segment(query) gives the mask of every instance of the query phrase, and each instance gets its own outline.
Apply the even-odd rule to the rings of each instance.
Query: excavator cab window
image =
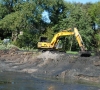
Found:
[[[40,42],[47,42],[47,37],[40,37]]]
[[[65,44],[66,44],[65,40],[66,40],[65,36],[61,36],[63,37],[59,37],[56,47],[57,50],[58,48],[60,52],[61,51],[65,52],[66,51],[65,48]]]

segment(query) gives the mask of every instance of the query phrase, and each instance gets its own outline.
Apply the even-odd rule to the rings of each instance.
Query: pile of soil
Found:
[[[0,71],[9,71],[20,72],[24,72],[29,73],[34,76],[46,78],[45,77],[57,78],[56,79],[62,78],[64,80],[71,79],[76,80],[80,80],[89,82],[93,82],[100,83],[100,59],[99,55],[97,56],[85,57],[81,57],[78,55],[74,55],[63,53],[58,53],[50,52],[48,51],[43,53],[37,52],[21,51],[17,48],[12,48],[9,50],[0,50]]]

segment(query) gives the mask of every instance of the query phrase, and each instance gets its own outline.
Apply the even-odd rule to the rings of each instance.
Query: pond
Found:
[[[44,79],[36,78],[26,73],[9,72],[0,72],[0,90],[100,90],[100,87],[95,86],[91,85],[84,84],[75,82],[70,81],[72,82],[64,82],[52,80],[48,80]]]

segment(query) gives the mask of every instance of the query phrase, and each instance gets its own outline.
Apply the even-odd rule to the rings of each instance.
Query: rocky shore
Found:
[[[34,76],[41,77],[45,78],[46,77],[52,78],[65,80],[70,79],[83,81],[88,82],[100,83],[100,57],[99,55],[95,56],[87,57],[81,57],[78,55],[74,55],[63,53],[56,53],[52,52],[52,53],[48,51],[43,53],[35,52],[21,51],[16,48],[12,48],[9,50],[0,50],[0,71],[2,72],[7,71],[20,72],[24,72],[29,73]]]

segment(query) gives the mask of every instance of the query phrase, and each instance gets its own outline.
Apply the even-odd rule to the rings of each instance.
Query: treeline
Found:
[[[99,50],[100,48],[100,31],[95,31],[91,28],[94,23],[95,22],[100,24],[100,2],[94,3],[88,3],[84,4],[80,3],[72,3],[66,2],[63,0],[1,0],[0,3],[0,37],[2,41],[5,38],[10,38],[14,44],[15,44],[20,47],[25,47],[36,48],[37,46],[37,42],[39,41],[39,37],[42,36],[47,36],[49,40],[51,40],[54,34],[62,30],[64,30],[70,28],[77,27],[87,48],[90,50],[94,50],[95,49]],[[67,50],[78,50],[79,48],[74,36],[67,36],[67,42],[66,46]],[[48,14],[47,15],[46,15],[42,13],[46,12]],[[23,35],[20,35],[20,32],[23,32]],[[48,15],[49,19],[48,20],[47,16]]]

